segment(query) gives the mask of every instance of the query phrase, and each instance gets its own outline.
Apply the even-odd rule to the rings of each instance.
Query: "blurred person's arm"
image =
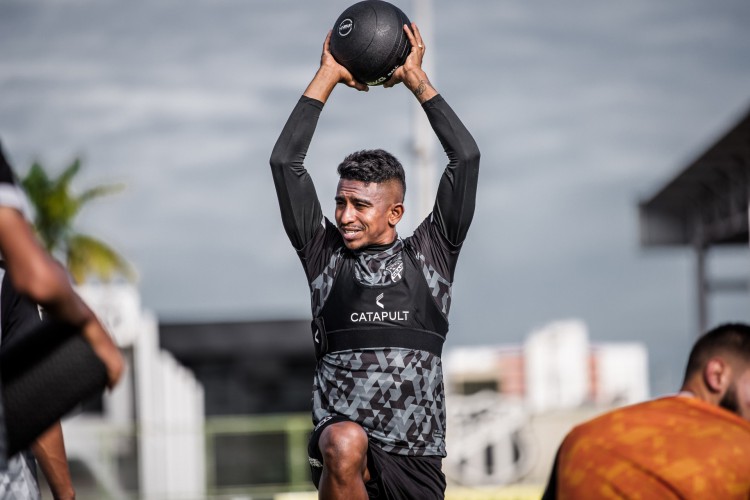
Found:
[[[46,479],[55,500],[75,500],[75,491],[71,479],[65,449],[61,423],[57,422],[36,440],[32,447],[32,451]]]
[[[106,367],[110,387],[114,386],[120,378],[124,369],[124,362],[119,350],[92,312],[74,291],[63,268],[47,254],[36,239],[30,226],[21,213],[15,208],[0,206],[0,252],[7,264],[8,271],[14,285],[18,291],[43,307],[55,318],[81,328],[84,336]]]

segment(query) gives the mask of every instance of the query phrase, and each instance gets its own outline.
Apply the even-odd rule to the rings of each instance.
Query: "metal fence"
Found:
[[[78,500],[312,500],[317,498],[312,486],[307,458],[307,441],[313,426],[309,413],[275,415],[207,418],[204,427],[205,451],[205,475],[206,493],[198,497],[173,494],[146,498],[140,491],[138,439],[141,431],[135,428],[92,425],[94,421],[83,419],[66,438],[69,442],[71,472]],[[449,485],[446,500],[523,500],[541,497],[541,486],[518,486],[495,488],[461,488]],[[81,448],[98,450],[86,456],[74,452]],[[44,498],[50,498],[49,491],[40,473]],[[185,432],[178,428],[162,429],[165,434]],[[97,446],[81,446],[87,442]]]
[[[206,420],[206,464],[208,495],[249,494],[254,499],[259,496],[280,492],[309,490],[311,486],[309,467],[307,461],[307,441],[313,426],[309,413],[244,417],[213,417]]]

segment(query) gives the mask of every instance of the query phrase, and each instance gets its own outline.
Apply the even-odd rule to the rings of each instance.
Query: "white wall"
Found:
[[[637,343],[613,343],[609,344],[597,344],[594,350],[597,369],[597,391],[595,397],[595,403],[599,405],[615,405],[620,406],[640,402],[649,398],[648,364],[648,354],[645,345]]]
[[[71,427],[70,434],[78,438],[68,445],[70,458],[78,458],[86,462],[113,497],[119,498],[114,457],[118,444],[102,437],[137,433],[140,498],[144,500],[161,500],[205,497],[204,393],[202,387],[189,370],[182,366],[167,352],[159,348],[158,322],[151,313],[142,309],[138,290],[128,283],[115,285],[85,285],[78,288],[79,293],[97,315],[120,347],[132,349],[133,362],[122,382],[110,393],[105,396],[105,413],[101,419],[72,419],[66,426]]]
[[[524,344],[524,349],[527,405],[532,413],[579,406],[586,401],[590,384],[588,331],[585,324],[578,320],[566,320],[551,323],[531,333]]]

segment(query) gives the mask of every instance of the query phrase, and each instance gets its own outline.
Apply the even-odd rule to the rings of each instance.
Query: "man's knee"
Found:
[[[359,468],[364,467],[368,444],[368,436],[359,424],[352,422],[339,422],[329,426],[322,432],[319,443],[319,447],[323,458],[324,465],[330,468],[335,467],[354,467]]]

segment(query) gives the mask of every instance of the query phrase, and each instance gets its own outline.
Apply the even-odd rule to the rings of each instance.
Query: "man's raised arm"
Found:
[[[444,236],[454,245],[460,245],[464,240],[473,217],[476,201],[480,155],[478,147],[472,136],[450,107],[441,96],[437,95],[422,105],[433,128],[444,149],[449,161],[440,180],[433,210],[433,218]]]
[[[368,91],[367,86],[357,82],[347,70],[336,62],[329,51],[330,31],[325,40],[319,69],[292,112],[274,147],[270,161],[274,181],[280,206],[284,227],[295,249],[299,250],[311,239],[322,221],[322,210],[312,180],[304,167],[304,160],[324,104],[337,84],[341,83],[362,91]]]
[[[424,43],[416,24],[403,26],[413,48],[405,62],[383,86],[390,87],[402,82],[411,91],[421,104],[429,120],[449,159],[440,181],[433,211],[433,217],[441,232],[451,244],[459,246],[465,238],[474,213],[478,180],[480,153],[476,142],[452,109],[433,87],[421,66],[425,50]]]

